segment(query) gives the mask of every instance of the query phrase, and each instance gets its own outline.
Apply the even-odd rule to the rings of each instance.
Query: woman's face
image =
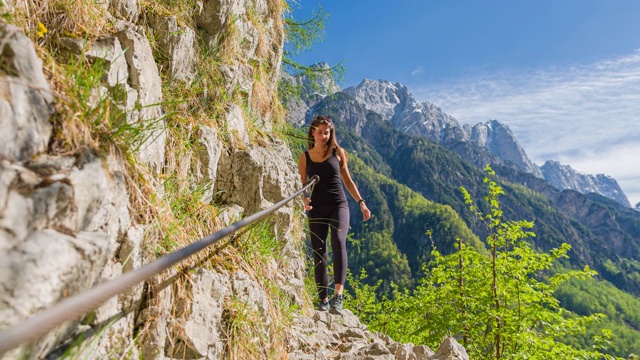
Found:
[[[316,145],[322,145],[326,146],[328,141],[330,137],[330,131],[329,127],[325,124],[320,124],[314,129],[313,133],[313,137]]]

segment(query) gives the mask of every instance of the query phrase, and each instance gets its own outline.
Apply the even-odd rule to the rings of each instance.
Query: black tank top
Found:
[[[305,151],[306,161],[306,171],[309,178],[315,175],[319,175],[320,181],[314,187],[311,196],[311,206],[324,206],[346,204],[347,200],[344,192],[340,175],[340,162],[336,154],[336,149],[334,149],[331,156],[323,162],[316,162],[312,161],[307,151]]]

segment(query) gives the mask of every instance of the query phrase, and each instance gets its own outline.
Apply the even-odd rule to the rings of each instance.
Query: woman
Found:
[[[348,160],[346,152],[337,144],[333,122],[326,116],[316,116],[310,126],[308,134],[308,150],[299,156],[298,163],[299,173],[303,182],[315,175],[319,176],[319,182],[314,185],[310,199],[306,195],[304,200],[305,208],[308,212],[308,220],[314,259],[314,273],[319,295],[319,310],[341,313],[344,299],[343,292],[347,268],[346,238],[349,227],[349,209],[342,185],[343,183],[350,194],[357,202],[363,214],[364,221],[369,220],[371,214],[350,175],[347,164]],[[334,279],[335,283],[334,295],[329,302],[328,287],[327,264],[328,259],[326,241],[330,229],[331,231],[331,246],[333,254]]]

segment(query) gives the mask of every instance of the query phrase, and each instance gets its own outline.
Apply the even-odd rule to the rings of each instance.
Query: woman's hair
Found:
[[[330,132],[330,136],[327,143],[327,147],[323,153],[323,158],[326,157],[329,151],[337,150],[340,155],[340,167],[346,166],[347,156],[346,152],[342,150],[338,144],[335,134],[335,128],[332,120],[328,117],[321,115],[317,115],[314,119],[310,125],[307,139],[308,149],[314,148],[315,142],[313,135],[313,131],[320,125],[323,124],[327,125]]]
[[[331,119],[327,117],[322,115],[317,115],[311,123],[309,128],[307,141],[309,149],[313,148],[315,144],[313,133],[318,126],[322,124],[326,125],[330,131],[330,135],[329,139],[327,143],[327,148],[323,154],[325,157],[328,151],[332,151],[339,148],[335,134],[335,128],[333,123]]]

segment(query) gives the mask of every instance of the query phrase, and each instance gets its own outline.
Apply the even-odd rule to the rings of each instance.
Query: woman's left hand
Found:
[[[366,221],[370,219],[371,215],[371,213],[369,209],[367,208],[366,203],[362,202],[361,201],[360,208],[363,214],[363,220]]]

